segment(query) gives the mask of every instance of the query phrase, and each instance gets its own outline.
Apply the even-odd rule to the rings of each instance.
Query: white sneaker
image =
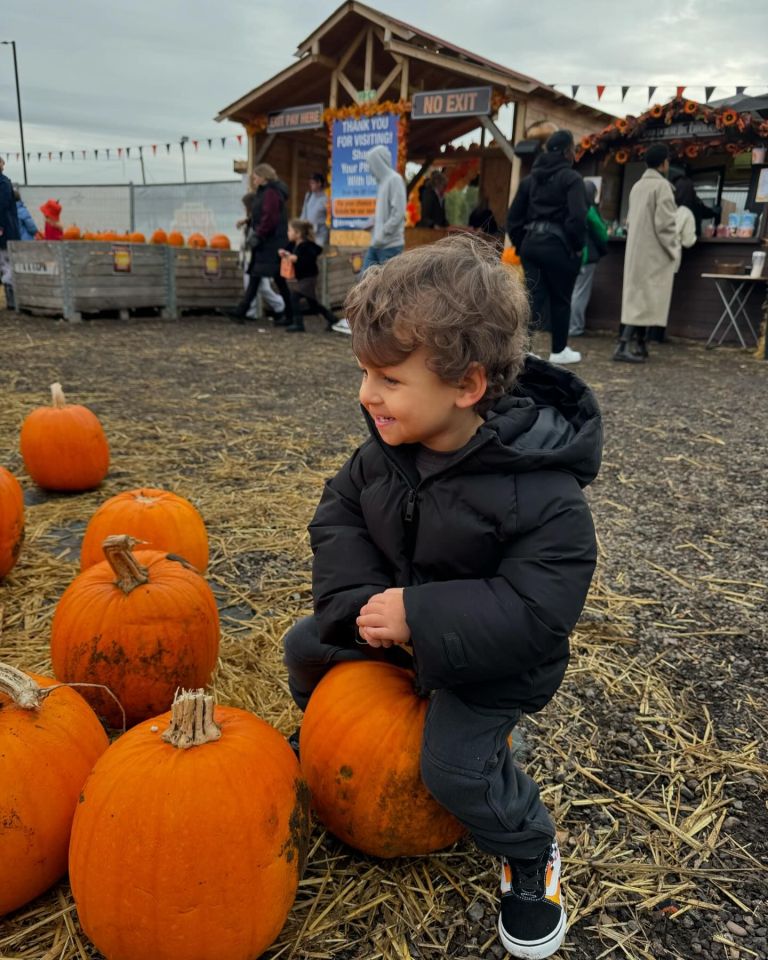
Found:
[[[347,335],[351,335],[352,331],[348,321],[346,318],[342,318],[332,325],[331,329],[336,332]]]
[[[563,350],[557,353],[550,353],[549,358],[549,363],[562,364],[572,364],[580,362],[582,358],[580,352],[572,350],[567,345]]]

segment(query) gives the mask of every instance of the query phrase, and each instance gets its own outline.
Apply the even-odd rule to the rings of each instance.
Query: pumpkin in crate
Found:
[[[4,467],[0,467],[0,578],[4,577],[14,566],[18,558],[24,536],[24,502],[22,489],[15,476]]]
[[[214,234],[210,240],[210,248],[217,249],[229,250],[231,246],[229,239],[225,234]]]
[[[38,485],[46,489],[64,491],[79,491],[91,489],[99,485],[107,474],[109,463],[109,446],[101,424],[94,413],[82,405],[67,403],[60,383],[51,384],[52,406],[36,408],[23,421],[20,437],[20,450],[27,472]]]
[[[93,711],[76,690],[56,685],[54,680],[28,674],[6,664],[0,664],[0,887],[0,916],[20,907],[41,894],[66,872],[71,825],[82,787],[95,762],[108,746],[107,736]]]
[[[146,237],[142,232],[138,231],[133,231],[127,234],[127,238],[130,243],[141,244],[146,243]]]
[[[150,243],[155,244],[168,244],[168,237],[167,232],[161,229],[156,229],[153,233],[150,240]]]
[[[62,235],[63,240],[77,241],[81,239],[81,232],[78,226],[74,225],[70,225],[64,228]]]
[[[102,547],[103,540],[117,529],[141,541],[143,549],[161,550],[180,555],[202,573],[206,568],[209,554],[207,534],[203,520],[196,508],[186,499],[169,491],[153,488],[141,488],[120,493],[104,502],[92,516],[85,531],[80,554],[80,568],[84,570],[105,559]]]
[[[293,752],[276,729],[243,709],[215,706],[211,697],[200,690],[179,693],[170,712],[142,723],[114,742],[95,766],[83,789],[73,826],[69,862],[70,881],[81,927],[99,951],[112,960],[254,960],[276,939],[293,904],[307,854],[309,835],[309,795]]]
[[[171,246],[182,247],[185,245],[184,238],[182,233],[178,231],[169,231],[167,238],[167,243]]]
[[[207,247],[207,242],[205,237],[200,233],[196,232],[191,234],[190,234],[187,240],[187,246],[194,248],[199,248],[201,249]]]
[[[202,687],[209,682],[217,661],[219,642],[219,616],[213,593],[204,578],[183,558],[155,550],[132,552],[137,540],[127,535],[112,535],[101,545],[107,559],[90,567],[75,578],[60,598],[53,618],[51,634],[51,657],[56,678],[63,681],[101,684],[109,688],[122,705],[128,726],[167,710],[178,687]],[[83,688],[83,695],[113,728],[124,724],[121,710],[103,690]]]
[[[465,833],[463,826],[431,796],[420,778],[420,753],[428,700],[417,693],[412,672],[382,662],[352,662],[335,665],[314,689],[304,715],[300,737],[301,768],[308,782],[317,816],[334,835],[364,853],[384,858],[427,854],[449,846]]]

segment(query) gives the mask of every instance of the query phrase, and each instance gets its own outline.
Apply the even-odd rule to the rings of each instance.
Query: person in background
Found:
[[[421,207],[421,218],[416,225],[417,227],[436,228],[443,228],[449,226],[445,211],[445,188],[448,182],[445,174],[440,171],[433,171],[422,190],[420,199]]]
[[[580,363],[581,354],[567,346],[571,309],[571,298],[580,266],[586,234],[587,202],[582,177],[572,169],[575,155],[573,135],[567,130],[558,130],[547,139],[545,152],[536,157],[530,175],[522,180],[508,212],[507,232],[521,259],[532,303],[535,324],[540,325],[544,320],[548,305],[551,328],[551,350],[549,362],[561,364]]]
[[[20,235],[16,204],[11,180],[3,172],[5,164],[4,158],[0,157],[0,282],[4,288],[6,304],[9,309],[15,309],[15,298],[13,288],[13,277],[7,245],[9,241],[20,240]]]
[[[18,184],[13,184],[13,191],[16,202],[16,206],[19,225],[20,237],[21,241],[31,241],[35,239],[38,233],[37,227],[21,197],[20,190]]]
[[[684,163],[680,164],[677,163],[669,169],[669,180],[673,187],[675,200],[678,207],[687,207],[693,215],[695,227],[695,238],[700,238],[702,231],[702,221],[706,219],[719,220],[719,212],[705,204],[697,195],[688,165]]]
[[[503,239],[503,233],[499,228],[493,212],[490,208],[487,195],[483,191],[479,191],[476,203],[469,215],[468,224],[475,232],[485,234],[492,239]]]
[[[305,332],[303,313],[321,314],[325,319],[329,332],[338,319],[317,298],[316,286],[318,274],[318,258],[323,254],[323,248],[314,241],[313,225],[307,220],[294,219],[289,222],[287,231],[288,241],[286,247],[278,250],[282,261],[291,264],[291,269],[284,272],[294,275],[287,280],[292,300],[293,323],[285,328],[288,333]]]
[[[571,310],[569,330],[569,336],[580,336],[584,334],[586,312],[591,294],[597,262],[608,252],[608,237],[607,226],[600,215],[596,204],[597,188],[596,183],[586,180],[584,184],[588,202],[586,242],[583,250],[581,267],[575,283],[571,301]]]
[[[329,238],[329,232],[327,222],[327,213],[326,178],[321,172],[314,172],[310,177],[308,183],[309,189],[304,198],[300,219],[309,222],[313,227],[315,242],[322,247],[328,246]]]
[[[63,230],[60,217],[61,217],[62,206],[57,200],[49,199],[38,209],[43,213],[44,217],[43,239],[47,241],[59,241],[63,239]]]
[[[313,614],[296,622],[283,638],[289,690],[299,709],[305,710],[320,679],[339,662],[384,661],[412,669],[417,689],[429,692],[420,756],[421,778],[433,797],[464,824],[479,848],[500,860],[500,910],[496,926],[504,949],[517,958],[546,958],[557,952],[566,934],[566,913],[560,889],[560,858],[555,827],[534,781],[515,763],[508,736],[524,714],[540,711],[560,687],[569,660],[569,635],[580,617],[596,562],[595,531],[583,489],[598,473],[602,442],[601,415],[592,391],[570,372],[527,354],[528,303],[524,288],[491,245],[462,234],[415,248],[368,272],[348,294],[346,305],[352,328],[352,351],[361,371],[360,400],[369,435],[325,487],[311,524]],[[301,730],[288,741],[301,750]]]
[[[679,261],[680,243],[677,222],[677,208],[672,187],[666,177],[669,170],[669,149],[663,144],[654,144],[645,153],[646,171],[630,190],[628,212],[628,229],[625,253],[619,341],[612,360],[633,363],[645,362],[648,356],[647,333],[649,327],[666,327],[676,267]],[[634,338],[637,347],[630,347]]]
[[[384,263],[403,252],[405,240],[405,221],[407,197],[405,183],[402,176],[392,167],[392,158],[389,150],[386,146],[380,145],[371,149],[366,157],[369,169],[378,184],[371,238],[371,243],[366,252],[361,272],[362,276],[371,265]],[[335,332],[347,335],[351,335],[351,328],[345,316],[331,327]]]

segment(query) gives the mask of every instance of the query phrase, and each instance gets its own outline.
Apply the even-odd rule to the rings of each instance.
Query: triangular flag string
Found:
[[[654,86],[649,86],[648,89],[648,102],[650,103],[658,87]]]
[[[686,86],[677,86],[676,89],[676,97],[677,99],[681,99],[686,88]]]
[[[621,87],[621,101],[623,102],[626,96],[630,89],[630,86],[624,85],[622,86]]]
[[[598,101],[600,101],[607,86],[603,85],[597,85],[596,87],[597,93],[597,97]]]
[[[575,99],[579,90],[580,86],[581,85],[572,85],[571,88],[572,94],[572,98]]]
[[[714,92],[715,88],[714,86],[708,86],[704,88],[705,90],[705,103],[708,103],[711,97]]]

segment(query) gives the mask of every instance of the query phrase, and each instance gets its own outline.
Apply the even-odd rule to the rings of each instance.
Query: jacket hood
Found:
[[[546,181],[559,171],[572,168],[572,163],[559,153],[543,153],[538,156],[534,162],[531,172],[533,178],[540,181]]]
[[[589,387],[571,372],[528,354],[523,371],[510,393],[499,399],[483,424],[455,461],[476,457],[489,471],[523,473],[544,470],[556,470],[571,473],[582,488],[594,480],[600,467],[602,448],[602,420],[597,400]],[[368,412],[361,407],[373,440],[416,486],[419,481],[414,465],[414,445],[390,447],[380,437]]]
[[[269,181],[268,185],[269,185],[278,190],[281,195],[284,202],[288,199],[289,193],[289,189],[285,182],[279,179],[274,181]]]
[[[370,172],[379,183],[389,174],[393,172],[391,155],[387,147],[380,145],[371,149],[366,157]]]

